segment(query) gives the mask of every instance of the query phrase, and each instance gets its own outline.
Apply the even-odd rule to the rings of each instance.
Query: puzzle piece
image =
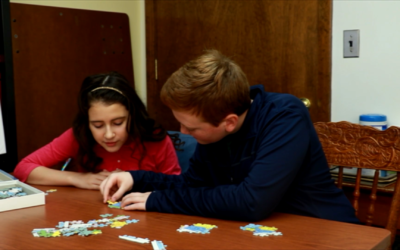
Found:
[[[210,232],[209,231],[212,229],[208,229],[205,227],[190,225],[184,225],[177,229],[178,232],[199,233],[205,234]]]
[[[88,236],[92,234],[92,231],[86,230],[84,230],[80,232],[79,231],[78,235],[83,236]]]
[[[94,230],[93,229],[92,234],[97,235],[98,234],[102,234],[102,231],[100,230]]]
[[[254,236],[266,236],[275,235],[273,236],[284,235],[280,232],[275,231],[278,229],[278,228],[252,224],[248,224],[248,225],[239,228],[245,231],[252,231]]]
[[[125,235],[121,236],[119,236],[119,238],[130,241],[140,243],[148,243],[150,242],[148,238],[141,238],[133,236]]]
[[[54,237],[60,237],[61,233],[61,232],[57,230],[58,231],[54,231],[51,236]]]
[[[114,220],[120,220],[127,219],[131,216],[119,215],[111,219]]]
[[[56,237],[60,236],[61,232],[52,228],[44,228],[42,229],[34,229],[32,232],[32,233],[34,237]]]
[[[114,228],[118,228],[118,229],[123,227],[123,226],[127,225],[127,223],[123,221],[122,222],[120,221],[116,221],[112,223],[110,227]]]
[[[121,209],[121,204],[120,202],[108,200],[107,203],[108,203],[108,207],[113,208]]]
[[[152,244],[152,246],[154,250],[166,250],[167,245],[164,245],[162,241],[157,241],[155,240],[151,242]]]
[[[114,215],[112,214],[101,214],[103,215],[99,215],[104,218],[106,217],[110,217]]]
[[[206,229],[210,230],[217,227],[216,225],[206,224],[197,223],[192,225],[194,225],[194,226],[206,228]]]
[[[131,220],[127,220],[125,221],[127,224],[136,223],[140,220],[133,219]]]
[[[249,224],[243,227],[240,227],[240,229],[249,231],[253,231],[257,228],[262,227],[262,225]]]

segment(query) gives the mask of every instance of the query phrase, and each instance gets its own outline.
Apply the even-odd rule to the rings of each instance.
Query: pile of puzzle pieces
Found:
[[[23,190],[21,187],[10,187],[12,188],[8,188],[2,189],[0,191],[0,199],[4,199],[14,197],[24,196],[27,195]]]
[[[94,228],[100,227],[104,227],[109,226],[112,228],[120,228],[128,224],[135,223],[139,220],[127,220],[129,216],[120,215],[113,218],[105,218],[103,217],[109,217],[113,214],[104,214],[106,215],[101,215],[103,218],[96,220],[91,220],[85,223],[81,220],[60,222],[55,228],[48,228],[34,229],[32,232],[33,236],[38,237],[51,237],[70,236],[74,235],[87,236],[94,234],[94,235],[103,233],[102,231]]]
[[[281,234],[283,233],[275,231],[278,229],[275,227],[271,227],[259,225],[251,224],[249,224],[243,227],[240,227],[240,229],[247,231],[252,231],[253,233],[253,235],[260,236],[267,236],[274,235],[274,236],[283,235]]]

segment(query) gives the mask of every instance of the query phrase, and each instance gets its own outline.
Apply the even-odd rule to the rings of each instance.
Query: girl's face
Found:
[[[129,116],[129,113],[125,106],[119,103],[116,103],[109,105],[99,101],[91,103],[88,113],[89,119],[89,127],[94,138],[96,142],[102,146],[106,151],[111,152],[116,152],[124,145],[127,140],[129,136],[126,130],[128,120]]]

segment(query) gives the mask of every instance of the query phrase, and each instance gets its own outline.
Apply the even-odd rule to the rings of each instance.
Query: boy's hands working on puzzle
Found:
[[[133,178],[129,172],[121,172],[119,173],[113,173],[106,178],[100,185],[100,190],[103,196],[103,202],[106,203],[110,200],[113,201],[121,200],[121,208],[127,210],[146,210],[145,206],[147,199],[151,192],[141,193],[131,193],[122,198],[123,194],[132,189],[134,182]]]

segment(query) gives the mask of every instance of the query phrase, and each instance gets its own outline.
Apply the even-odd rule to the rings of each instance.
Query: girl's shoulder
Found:
[[[164,150],[166,148],[173,147],[173,144],[171,139],[169,136],[165,136],[165,138],[159,141],[144,141],[143,143],[147,151],[152,150],[156,151],[160,150]]]
[[[53,138],[53,142],[58,143],[72,144],[76,144],[77,147],[78,142],[76,140],[74,136],[73,130],[74,129],[70,128],[65,131],[59,136],[54,139]]]

